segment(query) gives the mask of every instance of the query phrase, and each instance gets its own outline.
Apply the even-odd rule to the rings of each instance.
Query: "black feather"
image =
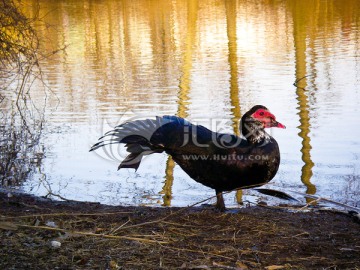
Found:
[[[118,171],[119,170],[122,168],[131,168],[137,170],[141,162],[142,156],[142,154],[135,153],[131,153],[122,161],[118,167]]]

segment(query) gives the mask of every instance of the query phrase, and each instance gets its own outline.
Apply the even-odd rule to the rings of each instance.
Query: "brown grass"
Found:
[[[8,198],[3,193],[0,197],[1,206],[0,227],[1,240],[0,245],[0,269],[171,269],[330,269],[360,269],[360,244],[359,225],[346,215],[329,211],[305,211],[294,212],[257,207],[243,208],[237,213],[222,213],[200,207],[181,208],[116,207],[90,203],[58,202],[21,195]],[[53,240],[60,241],[61,247],[55,248],[50,245]]]

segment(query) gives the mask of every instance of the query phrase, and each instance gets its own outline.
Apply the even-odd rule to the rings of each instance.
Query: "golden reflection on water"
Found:
[[[239,77],[238,69],[237,48],[238,50],[237,41],[237,29],[236,25],[237,11],[237,0],[231,1],[225,1],[227,29],[228,45],[228,58],[230,70],[230,94],[232,118],[232,125],[234,134],[240,137],[239,123],[241,116],[241,111],[239,97],[239,92],[238,75]],[[238,204],[242,204],[242,190],[236,190],[236,200]]]
[[[222,1],[164,0],[123,1],[53,0],[42,1],[28,0],[24,11],[30,15],[37,13],[36,3],[40,3],[40,15],[47,23],[39,27],[43,49],[50,52],[61,47],[67,47],[53,59],[44,59],[45,74],[60,101],[60,110],[67,116],[57,121],[78,122],[81,114],[92,128],[99,125],[97,118],[104,118],[132,110],[146,112],[174,113],[181,117],[221,115],[230,119],[233,132],[239,136],[238,127],[242,112],[264,96],[271,105],[283,104],[281,98],[271,99],[285,69],[294,69],[293,80],[312,75],[299,81],[299,88],[288,90],[295,92],[298,106],[296,110],[301,148],[302,169],[300,178],[310,195],[317,192],[312,180],[315,163],[312,156],[312,124],[311,113],[317,102],[317,88],[313,81],[317,78],[318,64],[324,64],[325,71],[330,68],[335,44],[348,40],[347,47],[342,51],[345,57],[360,51],[360,0],[331,1],[311,0],[266,1],[226,0]],[[166,162],[165,181],[162,191],[164,205],[171,205],[175,162],[169,157]],[[257,86],[257,79],[261,85],[271,82],[276,86],[267,91]],[[242,193],[237,192],[237,202],[242,203]],[[332,76],[326,75],[327,84],[331,84]],[[282,93],[285,99],[290,97],[284,89]],[[285,148],[293,145],[281,145]]]
[[[299,110],[298,114],[300,118],[300,126],[298,127],[301,131],[297,134],[302,138],[302,146],[301,151],[303,164],[302,169],[301,180],[307,188],[306,194],[316,194],[316,187],[310,181],[313,174],[312,169],[314,164],[311,158],[311,152],[310,127],[311,127],[310,123],[308,99],[307,95],[305,93],[307,85],[307,60],[306,53],[307,49],[306,40],[306,36],[307,26],[303,14],[304,8],[296,7],[293,11],[294,29],[293,34],[294,32],[295,61],[295,70],[297,82],[296,94],[299,106],[298,109]],[[313,72],[311,76],[317,76]],[[313,200],[307,199],[308,203]]]

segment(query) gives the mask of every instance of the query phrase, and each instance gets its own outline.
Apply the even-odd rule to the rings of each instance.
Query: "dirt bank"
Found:
[[[292,212],[258,207],[241,208],[238,213],[220,213],[213,210],[199,207],[189,208],[158,208],[110,206],[93,203],[61,202],[19,194],[8,197],[5,193],[0,193],[1,210],[0,215],[0,269],[182,269],[360,269],[360,226],[348,215],[327,211]]]

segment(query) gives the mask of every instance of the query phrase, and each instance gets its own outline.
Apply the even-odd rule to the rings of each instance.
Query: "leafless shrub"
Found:
[[[0,130],[0,182],[2,186],[16,185],[22,182],[32,170],[41,164],[41,159],[43,155],[43,149],[40,149],[39,142],[44,120],[43,103],[40,110],[31,99],[30,92],[32,83],[36,80],[41,80],[41,72],[39,64],[39,40],[36,32],[33,27],[33,23],[38,21],[38,17],[32,18],[28,18],[22,13],[20,8],[22,3],[11,0],[0,0],[0,88],[0,117],[1,121]]]

